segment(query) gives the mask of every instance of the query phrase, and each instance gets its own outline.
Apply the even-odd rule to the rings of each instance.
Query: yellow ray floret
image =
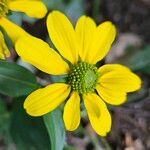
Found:
[[[72,131],[76,129],[79,125],[80,121],[80,98],[77,92],[75,91],[74,90],[71,94],[71,95],[66,104],[65,104],[63,117],[65,125],[67,130]]]
[[[19,0],[13,1],[15,0],[9,0],[8,6],[10,10],[20,12],[22,12],[31,17],[38,18],[42,18],[46,15],[47,11],[47,9],[45,5],[39,0]]]
[[[33,116],[40,116],[45,114],[53,110],[64,101],[68,96],[70,92],[70,88],[69,85],[61,83],[54,83],[56,84],[48,85],[47,87],[40,89],[39,89],[35,91],[30,95],[29,95],[24,104],[24,108],[26,109],[27,113],[28,113]]]

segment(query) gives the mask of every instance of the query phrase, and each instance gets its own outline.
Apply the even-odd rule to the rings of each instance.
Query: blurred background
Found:
[[[142,88],[137,92],[129,94],[127,102],[123,105],[116,107],[109,106],[112,116],[113,123],[111,132],[109,133],[107,137],[103,138],[99,136],[92,130],[85,112],[82,112],[82,118],[80,127],[74,132],[67,132],[65,139],[65,146],[64,150],[150,150],[150,0],[43,0],[50,12],[56,9],[62,11],[69,17],[73,24],[75,24],[77,19],[82,15],[87,15],[93,18],[96,22],[98,24],[104,21],[109,20],[115,24],[117,28],[117,37],[110,51],[107,56],[102,62],[104,63],[116,63],[123,64],[129,67],[142,78]],[[50,146],[48,137],[42,118],[31,118],[26,115],[22,107],[22,104],[25,98],[24,96],[20,97],[6,96],[5,90],[0,86],[0,142],[0,150],[49,150]],[[28,32],[33,35],[46,41],[52,45],[51,41],[49,39],[46,27],[46,17],[40,20],[32,19],[20,13],[12,13],[9,17],[12,21],[21,26]],[[10,62],[14,62],[26,68],[37,75],[37,80],[44,85],[50,82],[56,81],[58,77],[52,76],[51,77],[41,72],[32,66],[20,60],[12,47],[10,40],[6,36],[6,40],[11,52],[11,57],[7,59]]]

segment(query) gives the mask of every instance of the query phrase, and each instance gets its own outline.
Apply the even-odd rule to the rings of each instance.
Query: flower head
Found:
[[[24,12],[26,14],[31,17],[38,18],[42,18],[46,15],[47,11],[47,9],[45,5],[39,0],[5,0],[1,0],[0,3],[0,26],[6,31],[8,35],[11,39],[13,43],[19,38],[17,37],[23,36],[21,35],[28,34],[25,31],[16,25],[14,24],[6,18],[10,10],[11,11]],[[10,55],[6,55],[4,54],[6,53],[8,54],[10,52],[6,48],[2,50],[5,51],[5,53],[2,53],[4,52],[0,51],[0,58],[4,58],[3,55],[8,56]],[[0,47],[3,47],[2,42],[0,44],[1,44]]]
[[[83,16],[78,20],[74,29],[67,17],[58,11],[54,11],[47,17],[47,26],[50,38],[60,54],[59,54],[43,41],[34,37],[26,36],[18,39],[16,43],[16,49],[20,57],[24,60],[32,64],[44,72],[56,75],[67,74],[67,83],[57,83],[51,84],[43,88],[37,90],[30,94],[25,100],[24,107],[29,115],[34,116],[41,116],[53,110],[66,100],[67,100],[64,109],[63,117],[66,129],[70,131],[75,130],[78,126],[80,122],[80,102],[82,98],[88,114],[89,119],[93,128],[99,135],[104,136],[110,131],[111,125],[111,117],[105,103],[106,102],[110,104],[117,105],[124,103],[126,99],[126,93],[134,91],[139,89],[141,85],[141,81],[139,77],[133,73],[127,67],[117,64],[110,64],[104,65],[99,68],[96,67],[96,63],[105,57],[111,46],[111,45],[115,38],[116,30],[113,24],[107,21],[97,26],[91,18]]]

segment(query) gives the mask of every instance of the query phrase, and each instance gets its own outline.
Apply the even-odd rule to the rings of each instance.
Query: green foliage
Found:
[[[64,1],[60,0],[43,0],[44,4],[45,3],[49,10],[59,10],[63,12],[70,18],[73,23],[82,15],[85,14],[85,10],[83,4],[83,0],[62,0]]]
[[[38,88],[39,86],[36,81],[35,75],[31,73],[31,72],[26,69],[22,67],[17,65],[18,64],[13,64],[8,62],[2,61],[0,61],[0,93],[10,96],[15,97],[24,95],[28,94],[32,91]]]
[[[31,24],[35,23],[35,22],[37,19],[27,16],[25,13],[17,12],[11,12],[11,14],[7,17],[11,20],[13,20],[11,21],[20,26],[22,26],[22,22],[23,20]]]
[[[130,60],[128,66],[129,64],[129,67],[135,71],[139,71],[150,74],[150,57],[149,59],[150,55],[150,45],[147,46],[142,50],[137,53],[133,56],[132,57]]]
[[[51,150],[62,150],[64,146],[65,140],[65,132],[62,119],[61,120],[62,116],[61,113],[59,109],[56,109],[56,110],[45,115],[44,116],[44,121],[48,131],[50,137],[51,145]]]
[[[11,12],[9,16],[7,17],[11,20],[13,20],[11,21],[18,25],[21,26],[22,24],[22,16],[23,14],[19,12]]]
[[[70,0],[66,6],[64,10],[64,13],[68,15],[67,16],[71,19],[74,24],[75,24],[76,20],[82,15],[85,15],[85,11],[83,5],[83,1],[81,0]]]
[[[28,116],[23,108],[23,102],[25,98],[24,97],[20,97],[18,98],[13,100],[13,110],[11,120],[11,129],[10,129],[12,137],[16,145],[18,150],[49,150],[50,148],[50,146],[48,134],[44,125],[43,119],[40,117],[32,117]]]
[[[62,0],[43,0],[43,1],[46,5],[48,9],[57,9],[61,10],[64,6],[64,4]]]
[[[67,145],[69,146],[65,146],[63,150],[78,150],[78,149],[74,147]]]
[[[57,82],[62,83],[66,83],[67,76],[65,75],[51,75],[50,77],[50,81],[56,83]]]
[[[12,143],[12,139],[11,138],[9,129],[10,125],[10,115],[5,106],[2,100],[0,98],[0,137],[3,137],[4,138],[4,142],[6,145],[10,145],[8,144]]]

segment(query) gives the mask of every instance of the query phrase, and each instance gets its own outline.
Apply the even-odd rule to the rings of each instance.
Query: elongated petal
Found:
[[[47,9],[45,5],[39,0],[32,0],[28,1],[26,0],[23,0],[19,1],[10,1],[9,4],[9,8],[14,11],[24,12],[26,14],[31,17],[38,18],[42,18],[46,15],[47,11]]]
[[[87,60],[88,62],[94,64],[104,58],[108,52],[114,40],[116,35],[116,31],[115,27],[111,22],[107,21],[103,23],[98,26],[93,38],[91,46],[91,51],[89,51],[89,56],[88,54]]]
[[[87,110],[87,111],[89,118],[90,121],[93,128],[97,133],[98,134],[102,136],[106,136],[106,134],[110,131],[111,127],[111,117],[105,104],[98,95],[92,93],[88,93],[90,94],[84,95],[84,103]]]
[[[61,83],[57,83],[49,85],[47,87],[39,89],[30,94],[26,99],[24,103],[24,108],[25,108],[27,113],[32,116],[40,116],[45,114],[53,110],[63,102],[68,96],[70,92],[70,88],[69,85]]]
[[[91,53],[93,53],[91,52],[95,49],[91,49],[91,46],[94,34],[96,31],[96,26],[95,22],[89,17],[83,16],[82,17],[81,16],[77,22],[75,30],[76,32],[79,44],[79,54],[82,60],[83,61],[87,61],[88,54]]]
[[[8,49],[6,44],[5,43],[3,35],[1,31],[0,32],[0,59],[5,59],[5,58],[10,56],[10,53]]]
[[[58,11],[54,11],[48,15],[47,22],[47,26],[49,34],[50,37],[53,43],[57,49],[61,54],[61,55],[72,63],[76,63],[78,59],[78,50],[76,40],[75,32],[73,28],[73,27],[70,22],[65,15]]]
[[[64,120],[65,126],[67,130],[72,131],[76,129],[79,125],[80,121],[80,98],[77,92],[72,92],[71,96],[65,105],[64,110],[63,118]]]
[[[23,60],[28,62],[29,63],[30,63],[44,72],[51,74],[57,75],[60,74],[64,74],[68,72],[69,68],[66,62],[61,58],[57,52],[50,48],[48,44],[40,39],[30,36],[25,36],[21,38],[20,38],[16,43],[15,47],[18,54]]]
[[[125,66],[118,64],[107,64],[102,66],[98,69],[99,74],[100,72],[100,76],[101,76],[112,71],[119,71],[119,70],[127,72],[125,71],[132,71],[130,69]]]
[[[120,65],[121,66],[115,65],[106,65],[101,69],[99,69],[100,75],[99,81],[98,81],[101,86],[106,88],[110,90],[120,91],[121,90],[125,92],[132,92],[138,90],[141,86],[141,81],[139,77],[135,74],[130,71],[130,70],[125,67]],[[110,69],[107,68],[111,67],[110,68]]]
[[[120,88],[120,90],[116,90],[112,89],[111,90],[106,88],[107,87],[104,87],[99,84],[98,84],[96,88],[98,93],[103,100],[108,103],[114,105],[119,105],[125,102],[126,100],[126,92],[121,90]]]
[[[0,25],[6,32],[14,44],[18,38],[25,35],[28,35],[28,33],[26,32],[20,27],[15,24],[4,17],[0,18]]]

